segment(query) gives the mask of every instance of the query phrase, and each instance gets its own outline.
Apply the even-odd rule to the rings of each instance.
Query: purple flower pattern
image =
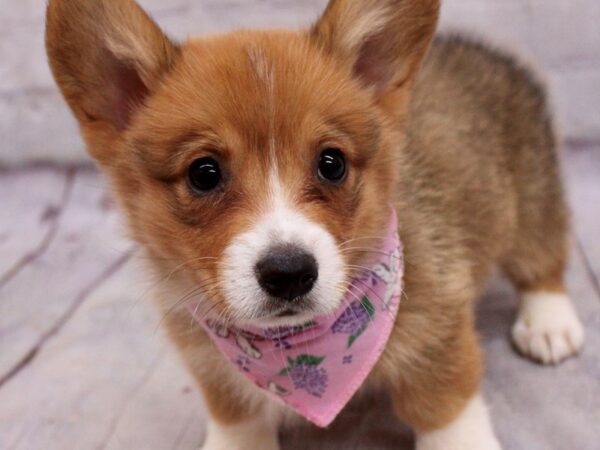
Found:
[[[279,375],[285,375],[290,376],[294,384],[295,389],[300,389],[304,390],[314,397],[321,398],[327,389],[328,385],[328,376],[327,371],[322,367],[318,367],[325,358],[305,354],[297,357],[296,359],[288,358],[288,366],[281,371]]]
[[[369,299],[365,296],[362,300],[353,302],[341,315],[332,326],[331,330],[333,334],[341,333],[350,334],[347,346],[349,348],[366,329],[375,313],[375,309]]]

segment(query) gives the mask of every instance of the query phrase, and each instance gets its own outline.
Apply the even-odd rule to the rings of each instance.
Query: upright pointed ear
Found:
[[[128,126],[133,115],[149,94],[153,92],[164,75],[172,66],[178,53],[178,47],[167,38],[143,10],[132,0],[50,0],[47,11],[46,46],[51,68],[58,85],[82,127],[87,139],[109,141],[115,138]]]
[[[351,67],[355,76],[367,86],[372,86],[379,95],[384,95],[395,89],[408,86],[412,83],[429,46],[436,29],[440,5],[439,0],[331,0],[324,14],[311,31],[312,38],[327,51],[337,56]]]

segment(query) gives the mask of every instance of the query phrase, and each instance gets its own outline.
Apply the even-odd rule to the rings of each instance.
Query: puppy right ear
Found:
[[[440,6],[440,0],[330,0],[326,10],[311,31],[311,37],[323,49],[351,67],[354,76],[360,80],[366,87],[374,88],[376,95],[383,97],[392,92],[400,90],[408,91],[416,77],[436,29]]]
[[[50,0],[47,11],[46,46],[50,65],[56,81],[69,105],[79,121],[91,151],[95,156],[96,147],[108,145],[126,129],[136,111],[157,87],[161,79],[173,65],[179,51],[177,45],[170,41],[144,11],[132,0]]]

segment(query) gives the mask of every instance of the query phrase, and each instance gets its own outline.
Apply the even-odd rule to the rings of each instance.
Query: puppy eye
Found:
[[[318,167],[318,173],[320,178],[325,181],[332,183],[340,183],[344,178],[347,171],[345,158],[341,150],[334,148],[328,148],[321,152]]]
[[[219,186],[222,178],[221,170],[217,161],[209,157],[205,157],[194,161],[190,166],[188,172],[188,181],[191,188],[197,192],[205,193],[214,189]]]

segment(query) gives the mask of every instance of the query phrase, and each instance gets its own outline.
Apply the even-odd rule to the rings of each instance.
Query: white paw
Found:
[[[561,293],[533,292],[523,294],[517,320],[514,325],[512,331],[513,342],[522,353],[532,359],[545,364],[556,364],[580,351],[584,342],[584,333],[582,325],[568,296]]]
[[[416,450],[502,450],[498,442],[493,431],[489,418],[489,414],[481,396],[477,395],[470,402],[459,417],[445,427],[441,429],[425,433],[418,434],[416,442]]]

